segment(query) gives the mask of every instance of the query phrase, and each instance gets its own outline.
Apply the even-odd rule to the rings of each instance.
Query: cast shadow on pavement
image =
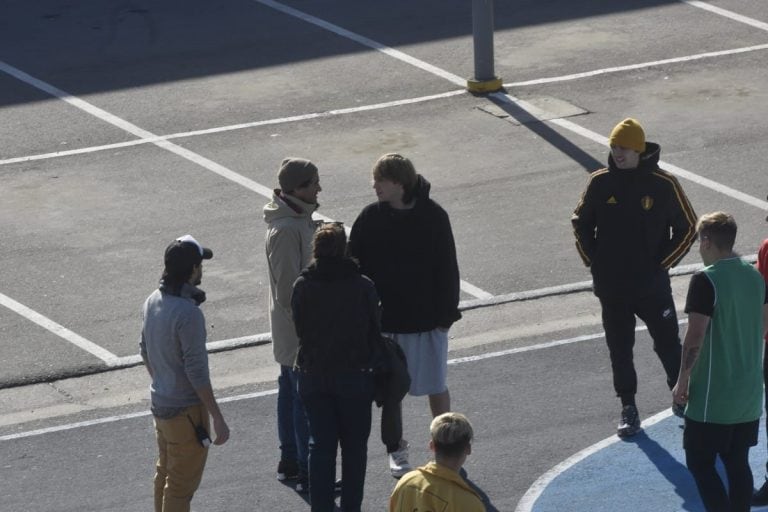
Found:
[[[634,444],[646,455],[648,459],[656,468],[674,487],[675,492],[683,500],[680,510],[696,512],[704,510],[703,505],[701,501],[693,479],[686,466],[679,461],[663,447],[647,435],[644,430],[636,435],[623,441]]]
[[[328,0],[309,2],[278,1],[274,8],[259,0],[208,1],[204,0],[133,0],[90,2],[64,2],[57,0],[17,1],[0,2],[3,20],[14,20],[3,25],[0,40],[4,60],[24,66],[34,58],[33,68],[41,78],[58,75],[60,84],[76,95],[87,95],[273,67],[352,54],[367,54],[371,49],[362,44],[351,44],[298,20],[297,16],[320,16],[324,22],[334,24],[395,48],[466,37],[472,35],[471,3],[464,0],[390,0],[374,11],[376,3],[351,0]],[[637,13],[676,4],[679,0],[637,0],[578,2],[571,0],[550,0],[546,2],[520,1],[496,2],[494,24],[497,31],[629,13]],[[40,95],[15,93],[7,86],[0,95],[0,106],[40,101]],[[301,10],[296,14],[288,14],[288,8]],[[53,46],[57,51],[44,51]]]
[[[462,474],[465,481],[480,497],[487,512],[499,512],[497,508],[491,503],[490,499],[486,493],[471,480],[470,480],[466,474]]]
[[[292,490],[310,507],[310,498],[309,493],[302,493],[295,490],[296,482],[296,479],[284,480],[278,482],[288,488]]]
[[[534,114],[530,113],[521,106],[515,103],[511,103],[493,95],[488,95],[487,99],[503,110],[511,117],[519,122],[521,126],[526,128],[540,137],[548,143],[554,148],[558,150],[578,164],[588,172],[592,172],[606,167],[607,163],[601,162],[562,135],[545,123],[536,119]]]

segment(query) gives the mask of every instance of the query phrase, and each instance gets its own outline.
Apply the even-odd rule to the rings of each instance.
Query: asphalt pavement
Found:
[[[679,493],[674,479],[653,488],[655,456],[680,463],[674,422],[663,418],[647,429],[645,444],[609,444],[618,415],[596,299],[588,292],[589,274],[575,252],[569,219],[590,172],[606,161],[605,138],[617,121],[630,115],[642,121],[649,140],[661,143],[663,166],[678,176],[697,213],[724,209],[739,222],[738,252],[751,256],[768,232],[764,143],[768,130],[768,4],[762,0],[626,0],[610,2],[495,2],[495,64],[506,90],[480,97],[462,90],[473,72],[470,1],[393,1],[382,4],[344,0],[121,1],[81,2],[6,0],[0,6],[0,210],[0,511],[147,510],[154,452],[144,369],[136,366],[140,304],[158,283],[166,243],[188,232],[215,251],[204,278],[213,381],[234,431],[232,442],[214,450],[194,510],[307,510],[305,500],[273,479],[277,459],[273,390],[277,369],[271,358],[261,209],[275,184],[277,165],[287,155],[308,157],[318,164],[321,178],[320,215],[350,224],[365,205],[374,200],[369,169],[380,154],[395,151],[410,157],[452,219],[463,284],[462,298],[466,317],[452,328],[450,383],[455,409],[466,412],[476,425],[477,441],[467,467],[470,479],[487,494],[491,510],[595,510],[594,503],[644,510],[701,510],[694,498]],[[670,398],[645,331],[639,331],[636,360],[641,377],[640,412],[647,419],[668,409]],[[370,441],[365,510],[383,510],[393,483],[375,427]],[[406,429],[415,462],[426,461],[427,407],[423,400],[407,399]],[[620,470],[606,460],[623,460],[654,489],[653,499],[623,483],[621,493],[602,485]],[[558,465],[592,447],[595,453],[566,468]],[[680,309],[687,276],[673,279]],[[680,264],[689,271],[699,261],[695,249]],[[755,451],[753,464],[761,468],[764,453]]]

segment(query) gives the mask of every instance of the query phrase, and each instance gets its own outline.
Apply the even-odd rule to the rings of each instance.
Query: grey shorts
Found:
[[[403,350],[406,356],[411,382],[409,394],[415,396],[439,394],[447,390],[446,380],[447,374],[448,332],[435,329],[431,331],[416,333],[389,333],[385,335],[396,341]]]

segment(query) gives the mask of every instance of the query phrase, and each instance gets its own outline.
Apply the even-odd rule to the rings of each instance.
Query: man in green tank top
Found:
[[[688,315],[688,327],[683,344],[681,367],[677,383],[672,391],[675,403],[686,404],[683,443],[686,455],[686,463],[694,478],[707,511],[749,511],[753,481],[748,459],[749,448],[757,443],[759,419],[761,415],[763,390],[762,374],[763,340],[768,312],[765,281],[755,269],[733,252],[737,229],[735,219],[722,211],[703,215],[698,222],[699,249],[705,268],[691,276],[685,310]],[[718,455],[725,466],[728,482],[727,492],[715,466]]]

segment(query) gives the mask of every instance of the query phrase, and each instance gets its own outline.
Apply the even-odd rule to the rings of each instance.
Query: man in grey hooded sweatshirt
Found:
[[[308,492],[308,449],[309,431],[305,412],[298,394],[296,374],[293,368],[298,348],[298,339],[292,317],[291,300],[293,285],[300,273],[310,262],[312,253],[311,244],[317,226],[311,215],[318,208],[317,195],[321,190],[317,168],[311,161],[301,158],[288,157],[281,162],[278,173],[279,189],[275,190],[271,201],[263,209],[267,230],[265,242],[270,288],[269,300],[271,333],[275,360],[280,365],[277,406],[278,428],[281,456],[277,471],[277,480],[297,479],[296,491],[304,493]]]
[[[154,482],[154,512],[189,512],[192,498],[200,483],[211,442],[209,414],[213,419],[215,436],[212,444],[221,445],[229,439],[229,428],[214,396],[209,375],[205,321],[200,305],[206,300],[205,293],[197,287],[201,283],[203,260],[212,259],[212,251],[202,246],[189,234],[177,239],[167,247],[164,257],[165,266],[159,287],[146,300],[142,309],[142,329],[140,339],[140,353],[151,379],[151,409],[154,419],[158,449],[158,457]]]

